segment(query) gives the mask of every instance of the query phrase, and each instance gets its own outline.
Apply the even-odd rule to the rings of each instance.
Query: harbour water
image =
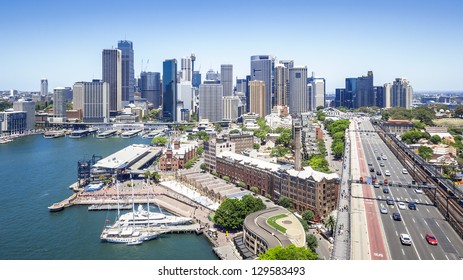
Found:
[[[92,136],[76,139],[65,137],[46,140],[41,134],[17,139],[13,142],[0,146],[0,259],[9,260],[204,260],[213,260],[217,259],[208,240],[204,236],[193,234],[176,234],[166,235],[138,246],[129,246],[117,244],[102,243],[99,238],[106,219],[114,223],[115,211],[88,211],[86,206],[73,206],[61,212],[50,213],[47,207],[70,196],[73,192],[67,187],[76,181],[77,161],[84,158],[89,159],[93,154],[105,157],[131,144],[140,143],[147,144],[152,140],[140,137],[128,138],[116,138],[98,139]]]

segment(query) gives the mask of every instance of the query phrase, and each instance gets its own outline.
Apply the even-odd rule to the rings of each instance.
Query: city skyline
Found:
[[[48,91],[52,92],[55,87],[71,87],[75,82],[102,79],[101,53],[103,49],[116,48],[119,40],[133,41],[135,78],[143,71],[162,72],[162,62],[167,59],[180,59],[196,53],[195,70],[200,70],[203,75],[210,69],[220,71],[221,64],[232,64],[234,84],[236,78],[242,79],[250,74],[250,57],[254,55],[271,55],[280,60],[293,60],[295,66],[306,66],[310,77],[313,71],[316,76],[326,78],[326,93],[334,93],[335,88],[342,88],[347,77],[357,77],[370,70],[375,73],[375,85],[391,83],[397,78],[406,77],[412,84],[415,91],[430,90],[454,91],[463,89],[463,83],[459,76],[459,67],[463,62],[463,54],[459,51],[463,38],[459,36],[463,21],[459,16],[463,3],[452,1],[389,1],[385,3],[327,1],[323,3],[312,1],[294,1],[289,5],[262,1],[218,3],[210,1],[195,2],[179,1],[172,3],[141,1],[135,6],[124,9],[113,0],[111,6],[105,1],[92,2],[88,1],[67,2],[53,1],[14,1],[0,4],[2,15],[0,22],[4,42],[0,56],[2,62],[0,90],[40,91],[40,79],[48,79]]]

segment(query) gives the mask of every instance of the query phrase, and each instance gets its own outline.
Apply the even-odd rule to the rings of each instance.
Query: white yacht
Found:
[[[129,212],[125,214],[121,215],[116,224],[120,224],[123,228],[131,225],[137,227],[145,227],[152,226],[156,227],[167,226],[171,226],[187,224],[192,222],[192,218],[186,217],[180,217],[172,215],[166,215],[162,213],[152,212],[145,210],[142,205],[139,205],[137,211],[133,212]]]

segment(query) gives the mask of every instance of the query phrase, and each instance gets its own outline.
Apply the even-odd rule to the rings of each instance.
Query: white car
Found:
[[[418,188],[414,190],[416,191],[415,192],[419,194],[422,194],[423,192],[423,190]]]
[[[385,170],[384,174],[387,176],[391,176],[390,171],[389,170]]]
[[[403,202],[398,202],[398,205],[399,209],[406,209],[406,204]]]
[[[387,160],[387,156],[386,155],[382,155],[382,159],[385,160]]]
[[[405,169],[402,169],[402,173],[404,174],[408,174],[408,173],[407,169],[403,168]]]
[[[388,212],[387,206],[386,208],[385,206],[381,204],[380,207],[380,213],[383,214],[387,214]]]
[[[412,245],[412,240],[410,236],[410,235],[403,233],[401,233],[400,236],[400,240],[403,245]]]

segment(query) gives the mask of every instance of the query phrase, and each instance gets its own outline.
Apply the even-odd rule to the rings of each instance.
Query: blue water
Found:
[[[93,154],[105,157],[131,144],[138,143],[148,144],[150,140],[139,137],[126,139],[120,138],[97,139],[91,136],[79,139],[64,138],[46,139],[39,135],[17,139],[11,143],[0,145],[0,259],[33,260],[91,260],[95,259],[110,260],[212,260],[217,258],[213,252],[210,244],[205,237],[192,234],[184,234],[166,235],[138,246],[130,246],[100,242],[99,236],[107,218],[113,220],[115,213],[106,211],[88,211],[86,206],[74,206],[57,213],[50,213],[47,207],[70,196],[73,192],[67,187],[77,180],[77,161],[84,158],[90,159]]]

